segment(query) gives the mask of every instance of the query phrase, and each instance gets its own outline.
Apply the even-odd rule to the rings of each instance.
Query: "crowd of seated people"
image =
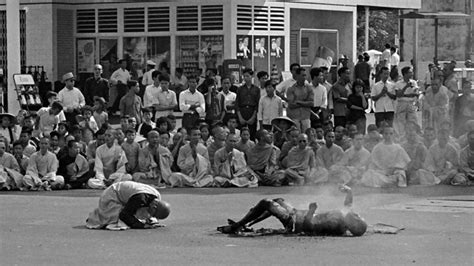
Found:
[[[153,84],[147,87],[145,103],[140,96],[138,82],[129,80],[126,85],[128,90],[117,104],[121,114],[120,125],[109,125],[107,103],[103,97],[86,97],[93,100],[93,106],[85,105],[83,98],[71,99],[77,94],[72,75],[67,75],[65,93],[72,94],[65,102],[54,92],[48,93],[48,105],[35,113],[20,111],[18,116],[5,113],[0,114],[0,186],[2,190],[20,190],[29,191],[85,188],[104,189],[114,183],[129,180],[145,183],[159,188],[172,187],[238,187],[315,185],[328,182],[375,187],[405,187],[409,185],[472,185],[474,180],[474,121],[472,106],[457,106],[456,102],[473,103],[468,82],[464,83],[462,100],[453,102],[452,112],[461,112],[465,121],[462,128],[454,128],[449,118],[451,108],[440,78],[436,76],[426,90],[423,113],[428,113],[428,119],[422,124],[412,118],[404,120],[401,131],[398,110],[391,114],[375,110],[376,124],[365,125],[365,118],[357,104],[361,100],[346,96],[355,94],[363,100],[362,111],[367,107],[368,94],[364,94],[365,88],[350,89],[365,86],[360,81],[350,82],[349,69],[344,67],[339,70],[340,79],[333,89],[325,78],[324,69],[311,70],[311,83],[304,82],[304,69],[292,65],[293,83],[287,89],[278,91],[266,72],[258,72],[258,85],[252,84],[253,70],[244,71],[244,83],[233,92],[229,90],[231,78],[224,77],[219,80],[225,88],[218,88],[218,81],[211,75],[200,82],[197,76],[189,76],[178,96],[171,88],[169,75],[152,72]],[[387,78],[388,73],[381,73],[381,79],[375,85],[371,100],[387,107],[397,106],[397,100],[405,105],[415,97],[416,82],[410,79],[410,70],[402,69],[402,79],[392,81]],[[326,88],[327,102],[319,106],[310,102]],[[182,111],[182,128],[176,128],[176,118],[172,113],[177,107]],[[283,115],[283,99],[288,100],[292,118]],[[358,111],[357,119],[345,119],[340,112]],[[331,119],[334,109],[340,108],[337,119]]]

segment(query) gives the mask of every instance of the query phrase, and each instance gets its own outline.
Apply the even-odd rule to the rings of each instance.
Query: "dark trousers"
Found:
[[[128,88],[126,84],[118,84],[116,85],[117,93],[117,97],[114,102],[112,106],[112,111],[114,112],[119,110],[119,106],[121,98],[127,93],[127,90]]]
[[[70,185],[72,189],[78,189],[83,188],[83,185],[86,184],[89,179],[94,175],[94,171],[89,171],[83,175],[72,181],[68,179],[65,180],[65,183]]]
[[[258,107],[246,106],[244,107],[240,107],[240,113],[243,118],[243,119],[247,120],[251,118],[254,112],[256,112],[256,111]],[[249,128],[250,138],[251,140],[255,140],[257,125],[257,121],[255,118],[255,122],[252,124],[244,124],[239,126],[243,127],[245,126]]]
[[[391,127],[393,126],[394,114],[394,112],[376,112],[375,115],[375,120],[377,127],[380,127],[380,123],[383,121],[386,121],[389,125]]]
[[[310,118],[311,124],[311,128],[317,128],[315,127],[319,125],[322,126],[327,120],[327,112],[326,110],[322,110],[319,114],[320,107],[312,107],[311,109],[314,113],[318,114],[319,118],[311,114]]]
[[[189,134],[189,130],[194,127],[197,126],[197,122],[199,119],[199,114],[195,112],[193,113],[185,113],[183,114],[182,123],[182,127],[184,127],[188,132]]]

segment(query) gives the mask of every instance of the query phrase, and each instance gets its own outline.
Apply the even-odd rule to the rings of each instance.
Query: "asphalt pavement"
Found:
[[[238,189],[206,188],[199,189],[185,188],[160,190],[164,199],[172,204],[172,213],[165,223],[167,227],[147,230],[108,231],[86,229],[84,225],[89,212],[96,208],[101,191],[87,190],[78,190],[43,192],[0,192],[0,265],[215,265],[405,265],[409,264],[430,265],[474,265],[474,229],[474,188],[442,186],[383,189],[354,188],[354,207],[369,224],[384,223],[405,229],[396,234],[377,234],[370,232],[361,237],[314,237],[277,235],[256,237],[232,237],[218,233],[216,227],[225,224],[227,218],[238,219],[247,212],[250,207],[263,198],[283,197],[299,208],[306,208],[309,202],[317,200],[320,210],[326,210],[342,207],[344,196],[335,187],[329,185],[314,187],[266,187]],[[253,227],[278,228],[282,227],[275,218],[271,218]]]

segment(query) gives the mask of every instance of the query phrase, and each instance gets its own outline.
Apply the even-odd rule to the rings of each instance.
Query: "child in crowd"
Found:
[[[120,147],[124,142],[125,140],[125,136],[124,132],[126,132],[128,129],[124,131],[123,130],[119,129],[116,129],[115,132],[115,138],[117,142],[117,143]]]
[[[94,108],[93,106],[94,111],[93,116],[97,124],[98,128],[101,128],[103,124],[108,123],[108,114],[106,111],[106,100],[102,97],[94,96]]]
[[[128,87],[128,91],[126,95],[121,98],[119,105],[121,115],[127,115],[131,117],[135,117],[137,122],[137,123],[141,123],[142,117],[141,111],[143,107],[141,98],[137,95],[140,89],[137,81],[131,80],[127,82]]]
[[[250,132],[248,127],[243,127],[241,130],[240,141],[237,143],[235,148],[241,151],[245,154],[248,150],[252,149],[255,145],[255,141],[254,143],[251,139],[250,141]]]
[[[316,144],[317,142],[320,146],[325,145],[324,133],[323,126],[319,124],[318,126],[317,124],[315,129],[316,135]]]
[[[87,146],[87,144],[83,141],[83,137],[82,128],[78,125],[73,125],[71,128],[71,135],[75,138],[72,138],[79,142],[79,145],[81,149],[81,153],[85,154]],[[68,138],[66,138],[66,143],[68,142]]]
[[[60,136],[65,138],[69,133],[68,131],[69,129],[69,123],[67,121],[63,121],[59,123],[58,126],[57,132],[58,132]]]
[[[139,143],[135,142],[136,133],[135,129],[131,128],[130,128],[125,132],[126,134],[126,140],[121,146],[124,151],[128,161],[125,165],[126,169],[126,172],[133,175],[137,170],[138,162]]]
[[[31,129],[31,134],[30,139],[34,146],[37,147],[39,146],[39,138],[38,138],[41,134],[40,130],[38,129],[36,125],[36,121],[37,117],[36,114],[28,113],[25,116],[23,121],[24,127]]]
[[[241,130],[237,129],[237,116],[234,114],[227,114],[225,124],[226,125],[224,128],[227,132],[229,134],[234,134],[238,137],[240,137],[240,131]]]
[[[139,124],[137,129],[137,133],[139,136],[146,137],[149,131],[150,132],[154,127],[155,129],[156,124],[151,120],[152,118],[152,112],[151,108],[143,108],[142,111],[143,116],[143,120],[141,124]]]
[[[13,154],[20,168],[20,170],[19,172],[23,175],[27,174],[26,173],[26,170],[28,166],[29,160],[29,158],[23,154],[24,149],[21,141],[15,141],[13,144]]]
[[[130,126],[129,124],[129,120],[130,116],[126,115],[123,115],[120,120],[121,129],[122,131],[126,131],[129,127]]]
[[[79,125],[82,131],[82,140],[87,144],[93,139],[93,135],[97,132],[99,128],[93,116],[93,108],[89,106],[84,106],[82,109],[82,115],[78,115],[76,118]]]
[[[206,124],[201,124],[199,128],[201,132],[201,142],[204,146],[208,147],[213,141],[213,137],[211,136],[210,135],[209,126]]]
[[[156,121],[156,128],[157,128],[159,132],[169,132],[169,130],[171,126],[169,120],[165,117],[159,117]]]
[[[175,134],[177,133],[176,124],[176,117],[174,115],[170,114],[167,117],[167,118],[170,124],[169,131],[169,132],[171,136],[171,137]]]
[[[129,120],[129,129],[135,129],[136,131],[137,127],[137,121],[135,117],[130,117]]]
[[[19,140],[23,148],[23,154],[29,158],[37,149],[35,144],[32,140],[31,142],[32,133],[32,129],[28,127],[23,127],[21,132]]]
[[[7,145],[7,151],[9,150],[14,141],[18,140],[19,136],[21,132],[21,128],[17,124],[18,120],[14,115],[5,113],[1,113],[3,114],[0,114],[0,135],[5,137]]]
[[[50,151],[57,155],[60,149],[59,144],[59,137],[60,137],[58,132],[56,131],[52,131],[50,134]]]

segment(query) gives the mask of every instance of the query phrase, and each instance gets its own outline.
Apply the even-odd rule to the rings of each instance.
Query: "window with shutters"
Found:
[[[285,13],[284,7],[279,7],[274,6],[270,7],[270,14],[269,19],[270,17],[269,25],[270,23],[269,30],[272,31],[283,31],[285,26],[285,16],[284,11]]]
[[[252,28],[252,6],[248,5],[237,5],[237,29],[240,30],[251,30]]]
[[[144,32],[145,30],[145,9],[143,8],[125,8],[124,11],[124,32]]]
[[[253,22],[254,30],[268,30],[268,17],[269,13],[268,11],[268,7],[264,6],[254,6],[254,17]]]
[[[99,9],[98,12],[98,32],[101,33],[113,32],[117,32],[117,9]]]
[[[202,6],[201,7],[201,30],[222,30],[223,28],[223,6],[221,5],[204,5]]]
[[[95,15],[95,10],[93,9],[78,9],[80,10],[76,10],[76,29],[77,33],[95,33],[95,24],[96,20]]]
[[[158,32],[169,31],[170,29],[170,8],[168,7],[149,7],[148,10],[148,31],[151,32]]]
[[[180,31],[187,31],[198,30],[198,7],[196,6],[179,6],[181,7],[177,7],[177,30]]]

